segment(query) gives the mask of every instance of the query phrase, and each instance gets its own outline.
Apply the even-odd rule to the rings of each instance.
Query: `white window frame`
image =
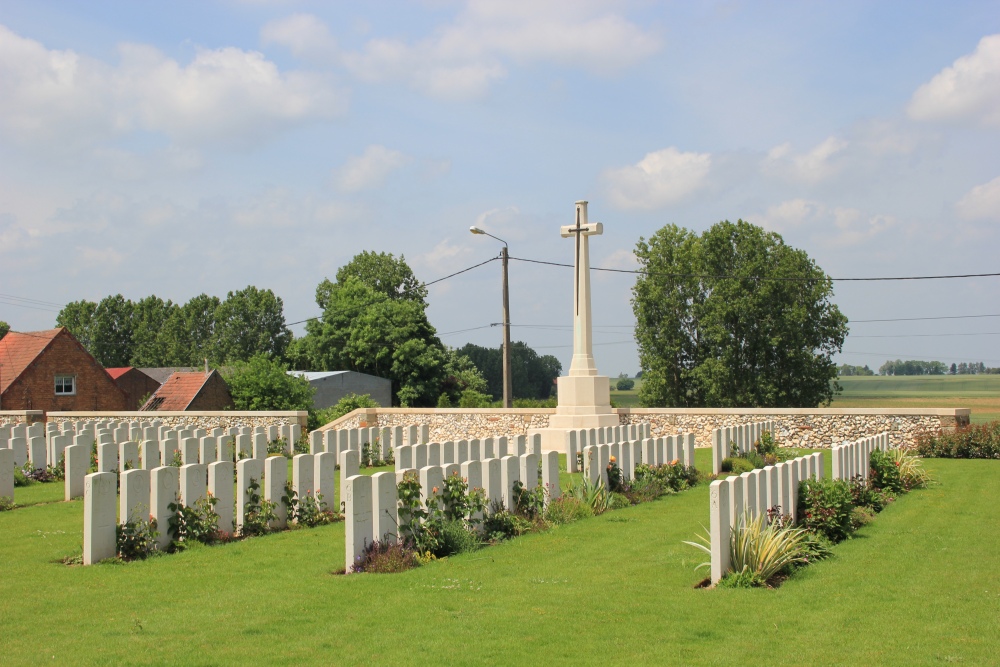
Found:
[[[55,396],[72,396],[76,395],[77,384],[75,375],[61,374],[56,374],[54,382]],[[65,382],[66,378],[70,380],[72,384],[72,388],[71,391],[65,391]],[[60,385],[62,385],[62,391],[60,391]]]

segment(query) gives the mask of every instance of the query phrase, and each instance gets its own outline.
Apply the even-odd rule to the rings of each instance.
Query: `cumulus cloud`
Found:
[[[917,120],[934,121],[971,121],[988,125],[1000,125],[1000,34],[983,37],[973,53],[959,58],[950,66],[945,68],[928,82],[919,87],[913,96],[907,110],[910,117]]]
[[[299,57],[327,60],[335,59],[356,77],[367,82],[403,82],[427,96],[450,99],[468,99],[484,95],[493,83],[506,77],[511,63],[523,65],[541,62],[580,68],[602,75],[608,75],[645,59],[660,48],[660,39],[606,7],[607,2],[530,2],[523,0],[473,0],[465,5],[452,21],[437,28],[432,35],[413,41],[391,38],[370,39],[359,51],[339,51],[325,24],[315,16],[299,14],[266,25],[261,34],[263,42],[284,45]]]
[[[200,49],[190,64],[181,64],[148,45],[120,44],[120,62],[113,66],[68,50],[49,50],[39,42],[22,37],[0,25],[0,119],[0,130],[19,140],[61,146],[67,141],[89,144],[138,129],[162,133],[181,144],[218,143],[253,143],[284,127],[308,121],[333,117],[345,111],[346,99],[320,74],[296,71],[283,72],[260,53],[233,48]]]
[[[366,148],[362,155],[350,157],[342,168],[335,170],[334,179],[339,189],[346,192],[356,192],[381,186],[389,175],[409,162],[410,158],[399,151],[389,149],[380,145],[371,145]]]
[[[672,146],[661,150],[649,153],[635,165],[605,170],[601,178],[614,204],[621,209],[657,209],[680,201],[703,185],[711,168],[711,155],[706,153],[682,152]]]
[[[893,216],[882,214],[870,214],[854,207],[838,207],[830,206],[818,201],[799,198],[785,201],[771,206],[762,214],[751,215],[747,217],[747,221],[778,233],[791,233],[808,235],[819,242],[842,246],[850,246],[868,242],[897,223]]]
[[[956,210],[961,217],[971,220],[979,219],[1000,220],[1000,176],[990,181],[972,188],[956,205]]]
[[[336,60],[339,56],[336,42],[323,21],[314,15],[298,13],[285,18],[269,22],[261,30],[261,41],[265,44],[276,44],[286,47],[294,56],[320,62]]]
[[[791,144],[787,143],[777,146],[770,150],[764,161],[764,170],[806,183],[817,183],[834,174],[838,170],[837,158],[849,145],[847,141],[831,136],[820,143],[808,152],[799,154],[793,153]]]

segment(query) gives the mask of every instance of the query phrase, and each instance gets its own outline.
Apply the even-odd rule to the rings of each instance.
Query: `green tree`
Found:
[[[282,300],[269,289],[260,290],[252,285],[243,290],[228,293],[226,300],[219,305],[215,314],[215,331],[217,339],[217,357],[227,363],[247,360],[258,354],[269,354],[282,359],[292,335],[285,325]]]
[[[325,280],[317,290],[317,303],[325,306],[323,316],[306,324],[307,336],[297,347],[297,364],[301,364],[301,356],[309,357],[313,370],[353,370],[391,379],[393,384],[394,403],[406,406],[435,406],[446,380],[447,354],[426,316],[426,305],[423,298],[399,298],[399,289],[376,289],[370,275],[363,277],[342,269],[335,284]],[[392,285],[392,280],[375,280],[376,286]],[[371,258],[374,253],[364,253],[357,258]],[[412,274],[407,271],[395,271],[395,274]],[[392,261],[391,268],[403,260]]]
[[[224,375],[237,410],[311,410],[315,391],[304,377],[300,375],[289,374],[287,366],[268,354],[256,354],[246,361],[237,361],[227,366]]]
[[[618,378],[615,386],[618,391],[629,391],[633,389],[635,385],[635,382],[625,374],[621,373]]]
[[[7,322],[0,320],[0,340],[10,331],[10,326]]]
[[[316,292],[316,300],[321,309],[325,310],[328,304],[330,294],[336,284],[344,284],[351,277],[357,278],[361,283],[369,287],[374,291],[395,300],[407,300],[425,303],[427,289],[418,281],[402,255],[397,259],[390,253],[377,253],[373,251],[363,251],[337,270],[335,283],[325,279],[318,286]]]
[[[524,342],[516,341],[511,343],[511,372],[514,398],[529,399],[545,399],[550,397],[554,390],[554,381],[562,372],[561,364],[557,358],[551,355],[540,356]],[[470,343],[459,349],[458,353],[467,357],[475,364],[487,382],[487,392],[496,400],[501,400],[503,387],[502,347],[490,348],[475,345]]]
[[[375,408],[382,407],[367,394],[362,395],[351,393],[343,397],[334,406],[311,413],[309,419],[309,429],[313,430],[330,423],[349,413],[361,408]]]
[[[832,355],[840,351],[847,333],[847,319],[832,302],[832,282],[805,252],[786,245],[780,236],[748,223],[724,221],[699,235],[670,224],[647,240],[640,239],[635,252],[644,273],[635,282],[632,300],[643,380],[639,394],[642,405],[689,407],[811,407],[828,403],[839,389]]]
[[[181,309],[183,331],[187,333],[183,338],[175,341],[175,349],[178,354],[178,365],[199,365],[206,358],[212,361],[221,362],[223,358],[218,351],[216,328],[216,312],[222,302],[216,297],[202,294],[190,299]],[[180,358],[184,359],[184,363],[179,363]]]
[[[107,296],[98,303],[93,315],[91,333],[91,351],[96,360],[106,368],[124,367],[129,365],[133,355],[134,315],[134,304],[120,295]]]
[[[91,301],[79,300],[65,305],[58,314],[56,320],[56,327],[65,327],[83,346],[89,353],[94,354],[92,333],[93,319],[97,304]]]
[[[132,357],[129,365],[140,367],[156,367],[172,365],[172,350],[174,346],[170,338],[172,330],[166,326],[179,308],[169,300],[165,301],[153,295],[140,300],[134,304],[133,339]]]

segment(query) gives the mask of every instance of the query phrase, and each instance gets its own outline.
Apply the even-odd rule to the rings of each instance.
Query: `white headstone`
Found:
[[[366,547],[372,542],[374,529],[372,513],[372,477],[365,475],[355,475],[348,478],[343,486],[345,502],[345,571],[350,573],[358,558],[362,556]]]
[[[287,525],[287,508],[281,499],[284,494],[284,489],[288,480],[287,461],[283,456],[268,457],[264,462],[264,499],[275,503],[275,519],[269,524],[272,529],[284,529]]]
[[[250,503],[250,485],[255,482],[259,486],[257,493],[263,498],[264,461],[260,459],[252,458],[246,458],[240,460],[237,464],[236,518],[236,524],[237,531],[241,531],[245,520],[247,510]]]
[[[372,506],[373,538],[380,541],[395,541],[398,521],[397,508],[398,500],[396,483],[394,474],[390,472],[380,472],[372,475]]]
[[[336,454],[328,451],[315,455],[315,488],[318,502],[336,512],[339,511],[339,506],[336,502],[335,489],[337,459]]]
[[[233,478],[234,466],[231,461],[218,461],[208,465],[208,490],[217,500],[215,510],[219,517],[218,524],[218,530],[223,533],[231,535],[234,531],[234,491]]]
[[[84,565],[90,565],[105,559],[114,557],[116,553],[116,525],[117,475],[109,472],[98,472],[86,476],[84,484],[84,516],[83,561]]]

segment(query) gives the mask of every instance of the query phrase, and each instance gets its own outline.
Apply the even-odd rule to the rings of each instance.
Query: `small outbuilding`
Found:
[[[139,410],[145,411],[218,411],[233,408],[234,403],[226,383],[216,369],[211,371],[175,372],[165,381]]]
[[[127,404],[127,411],[138,410],[149,396],[156,392],[162,384],[137,368],[131,367],[105,369],[109,375],[118,387],[126,394]]]
[[[106,371],[65,327],[50,330],[27,332],[9,331],[0,341],[0,410],[81,411],[122,411],[128,409],[126,394],[115,383]]]
[[[334,405],[342,398],[349,394],[368,395],[382,407],[392,407],[392,385],[389,379],[353,371],[290,371],[287,373],[305,377],[316,391],[313,400],[313,406],[317,409],[324,409]]]

